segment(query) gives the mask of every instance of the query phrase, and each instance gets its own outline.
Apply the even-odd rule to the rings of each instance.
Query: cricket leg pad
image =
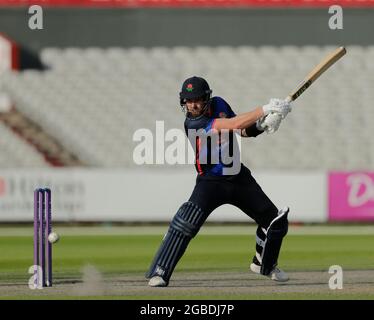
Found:
[[[287,207],[279,211],[278,215],[270,224],[267,230],[266,235],[266,239],[263,248],[261,258],[261,274],[265,275],[269,275],[274,269],[277,265],[279,254],[281,247],[283,238],[284,238],[288,231],[288,221],[287,217],[289,212],[289,208]]]
[[[201,226],[204,222],[206,218],[204,212],[195,204],[191,202],[186,202],[181,206],[171,222],[167,233],[166,234],[146,276],[147,278],[151,278],[155,276],[161,276],[167,284],[177,263],[184,253],[190,241],[198,232]]]

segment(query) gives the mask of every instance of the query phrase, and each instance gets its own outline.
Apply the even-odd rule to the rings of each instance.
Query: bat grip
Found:
[[[293,101],[292,97],[290,95],[286,97],[285,100],[285,101],[289,103]]]

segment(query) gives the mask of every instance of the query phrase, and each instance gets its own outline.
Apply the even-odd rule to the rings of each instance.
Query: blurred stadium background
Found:
[[[374,107],[374,41],[372,35],[374,28],[374,1],[270,0],[149,1],[133,0],[56,0],[34,1],[0,0],[0,223],[32,222],[33,190],[41,185],[52,188],[54,222],[168,222],[178,208],[189,196],[195,181],[194,165],[136,165],[133,160],[133,133],[140,128],[147,128],[154,132],[157,119],[165,121],[165,129],[182,128],[184,118],[179,106],[178,95],[182,81],[192,75],[200,75],[208,79],[214,95],[223,96],[237,113],[244,112],[275,97],[285,97],[327,53],[341,45],[346,46],[348,53],[295,102],[293,110],[275,134],[242,141],[242,159],[278,207],[289,205],[291,209],[290,220],[295,223],[372,223],[374,219]],[[233,206],[222,206],[207,220],[218,222],[250,222],[247,217]],[[28,29],[28,7],[39,3],[43,9],[43,30]],[[329,30],[329,6],[337,4],[343,7],[344,30]],[[351,252],[342,254],[347,260],[366,240],[361,242],[348,241],[345,245]],[[354,261],[365,269],[370,265],[366,251]],[[148,263],[160,239],[155,237],[143,267]],[[322,262],[336,262],[328,260],[339,246],[337,241]],[[312,268],[318,264],[304,260]],[[124,259],[122,267],[126,268],[128,261]],[[75,264],[70,260],[65,267]],[[26,264],[32,259],[25,256]]]

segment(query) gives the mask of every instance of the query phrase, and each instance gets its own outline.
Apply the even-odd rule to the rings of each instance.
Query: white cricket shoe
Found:
[[[279,282],[287,282],[289,279],[288,275],[282,270],[277,267],[275,267],[271,273],[266,277],[268,277],[272,280]],[[250,270],[255,273],[257,274],[261,274],[260,271],[262,266],[254,262],[253,261],[250,265]]]
[[[287,282],[289,280],[289,276],[282,270],[277,267],[275,267],[271,273],[269,275],[272,280],[280,282]]]
[[[168,284],[162,277],[158,276],[153,276],[149,281],[148,285],[152,287],[166,287]]]

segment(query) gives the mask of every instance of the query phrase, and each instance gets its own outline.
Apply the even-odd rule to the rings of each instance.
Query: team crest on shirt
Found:
[[[219,115],[220,118],[226,118],[227,116],[228,115],[224,112],[220,112]]]

